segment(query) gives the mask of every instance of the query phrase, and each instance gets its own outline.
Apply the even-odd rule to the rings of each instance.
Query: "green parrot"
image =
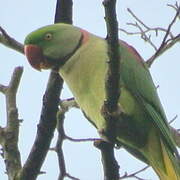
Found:
[[[174,141],[171,135],[165,114],[159,99],[156,88],[146,64],[136,50],[125,42],[120,40],[119,45],[121,52],[121,75],[120,84],[121,94],[118,103],[123,113],[119,115],[119,119],[115,130],[117,135],[116,142],[124,147],[129,152],[137,158],[151,166],[155,171],[161,180],[180,180],[180,158]],[[106,123],[100,111],[105,99],[105,78],[108,66],[107,63],[108,59],[107,46],[107,41],[80,28],[66,24],[61,23],[43,27],[29,34],[26,38],[24,52],[30,64],[37,70],[46,69],[53,69],[57,71],[68,85],[81,109],[85,114],[88,120],[101,132],[106,127]]]

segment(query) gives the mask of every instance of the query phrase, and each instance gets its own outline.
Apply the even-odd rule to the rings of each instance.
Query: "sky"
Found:
[[[17,104],[19,112],[19,117],[23,122],[20,127],[20,133],[19,146],[22,157],[22,163],[26,160],[32,146],[35,137],[42,104],[42,97],[44,93],[49,75],[49,71],[38,72],[30,67],[25,57],[17,52],[0,45],[0,84],[7,85],[10,79],[12,73],[15,67],[20,66],[24,66],[24,71],[17,96]],[[40,27],[53,23],[56,0],[48,1],[38,0],[40,1],[33,0],[29,1],[19,0],[7,0],[1,2],[0,21],[0,25],[13,37],[17,40],[23,43],[24,39],[28,33]],[[155,84],[159,86],[158,91],[159,95],[169,121],[177,115],[179,116],[172,125],[176,128],[180,128],[180,119],[179,115],[180,99],[180,95],[179,91],[180,87],[179,81],[180,73],[179,69],[180,65],[179,57],[180,55],[180,47],[178,43],[175,46],[156,60],[150,70],[154,80]],[[129,8],[148,25],[152,27],[167,27],[176,12],[167,6],[168,3],[174,4],[175,0],[165,0],[167,1],[157,0],[148,1],[142,0],[128,0],[124,1],[118,1],[117,8],[117,13],[120,27],[130,31],[136,30],[126,25],[126,23],[136,21],[127,13],[127,8]],[[99,180],[103,179],[103,175],[100,152],[94,147],[92,143],[74,143],[67,141],[64,144],[65,157],[68,173],[82,180]],[[104,20],[104,10],[102,5],[102,1],[96,0],[74,0],[74,14],[73,18],[74,24],[102,37],[106,37],[106,28]],[[75,138],[98,137],[96,130],[83,116],[80,110],[74,109],[67,113],[65,123],[66,134]],[[129,174],[146,166],[134,158],[122,149],[114,151],[120,164],[122,175],[126,170]],[[149,58],[154,52],[153,48],[137,36],[128,36],[121,32],[119,34],[120,38],[133,45],[145,60]],[[58,175],[58,170],[57,157],[55,152],[49,151],[49,153],[41,170],[47,173],[38,177],[38,180],[53,179],[57,179]],[[4,127],[6,124],[5,100],[4,95],[0,94],[0,126]],[[140,177],[144,177],[149,180],[159,180],[151,168],[141,174]],[[0,157],[0,179],[7,180],[5,172],[4,160]],[[64,85],[62,98],[67,98],[72,96],[66,85]],[[163,35],[158,38],[152,36],[155,43],[160,44]],[[173,32],[177,35],[179,22],[173,27]],[[52,148],[56,141],[56,133],[51,146]]]

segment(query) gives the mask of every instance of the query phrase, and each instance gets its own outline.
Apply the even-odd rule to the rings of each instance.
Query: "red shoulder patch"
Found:
[[[120,43],[127,47],[130,53],[132,53],[134,56],[136,61],[140,63],[140,64],[144,66],[144,62],[145,63],[143,59],[137,51],[137,50],[124,41],[120,40]]]
[[[82,44],[86,43],[89,39],[89,32],[85,30],[81,29],[80,28],[80,32],[81,32],[83,37],[82,40]]]

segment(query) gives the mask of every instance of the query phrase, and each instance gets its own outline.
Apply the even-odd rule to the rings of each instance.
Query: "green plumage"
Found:
[[[155,87],[148,69],[139,54],[130,46],[124,42],[120,40],[121,58],[122,56],[121,67],[121,88],[121,95],[119,100],[119,104],[123,113],[119,118],[117,126],[117,141],[121,144],[131,153],[139,159],[151,165],[159,176],[161,180],[180,180],[180,169],[177,150],[173,139],[172,139],[166,117],[157,94]],[[77,102],[86,115],[98,130],[102,130],[106,125],[106,123],[100,112],[102,106],[105,98],[105,77],[107,70],[107,63],[108,59],[107,50],[107,42],[103,39],[71,25],[59,24],[45,27],[33,32],[26,38],[25,43],[27,45],[36,45],[42,49],[42,53],[53,68],[53,60],[57,61],[68,56],[68,58],[64,64],[59,68],[59,72],[68,85],[74,96]],[[52,34],[52,39],[48,41],[44,38],[48,32]]]

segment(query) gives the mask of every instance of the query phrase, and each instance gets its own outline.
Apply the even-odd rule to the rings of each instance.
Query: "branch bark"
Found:
[[[106,127],[100,132],[103,138],[104,138],[104,136],[107,141],[108,142],[102,141],[97,141],[100,143],[95,143],[96,147],[97,147],[101,150],[103,169],[104,167],[104,179],[107,180],[118,180],[119,178],[119,167],[116,160],[115,161],[114,152],[114,145],[116,137],[116,124],[118,117],[120,114],[120,109],[118,106],[118,100],[120,96],[120,57],[119,47],[118,28],[118,24],[116,16],[116,0],[104,0],[103,3],[105,11],[105,18],[107,30],[107,34],[108,54],[109,58],[108,65],[108,69],[106,77],[105,84],[106,98],[102,107],[102,114],[106,122]]]
[[[23,44],[20,43],[13,38],[8,35],[4,29],[0,26],[0,33],[1,31],[0,38],[0,43],[6,46],[19,52],[23,54],[24,53],[24,49]]]
[[[120,53],[119,49],[118,28],[118,23],[116,17],[116,0],[104,0],[103,3],[105,10],[105,18],[107,30],[107,35],[108,53],[109,59],[108,64],[108,68],[106,76],[105,84],[106,98],[104,102],[104,104],[102,108],[102,114],[104,117],[106,121],[107,126],[106,128],[102,130],[102,134],[106,137],[109,142],[114,143],[116,138],[115,128],[117,119],[120,114],[120,109],[118,105],[118,100],[120,96]]]
[[[119,180],[119,166],[115,158],[114,153],[114,146],[113,144],[109,144],[109,143],[102,140],[98,140],[100,141],[95,141],[94,145],[100,150],[101,150],[102,160],[103,167],[104,171],[104,180]]]
[[[16,96],[17,92],[20,82],[21,77],[23,72],[23,68],[21,67],[16,67],[14,71],[9,84],[8,86],[0,85],[1,92],[3,92],[6,98],[6,104],[7,120],[7,124],[5,128],[0,128],[0,137],[1,135],[0,143],[3,148],[3,157],[5,162],[7,174],[9,180],[14,180],[17,174],[21,168],[21,160],[20,153],[18,147],[19,129],[19,125],[20,121],[18,118],[18,110],[16,104]]]
[[[73,4],[72,0],[57,0],[56,9],[55,19],[55,23],[61,22],[65,23],[72,24],[72,10]]]

